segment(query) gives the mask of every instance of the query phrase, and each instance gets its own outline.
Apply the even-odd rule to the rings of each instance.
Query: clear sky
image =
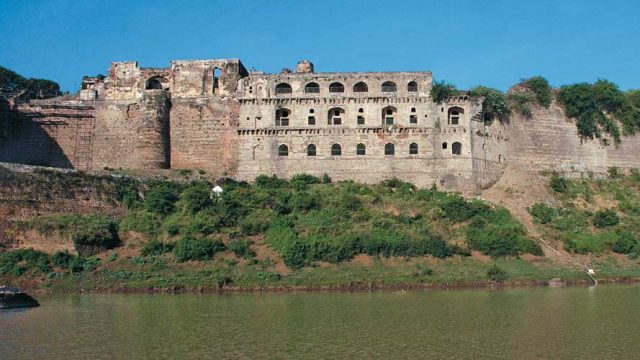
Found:
[[[554,85],[608,78],[624,89],[640,88],[640,0],[578,0],[484,1],[480,0],[426,1],[268,0],[244,1],[92,0],[0,0],[0,64],[28,77],[50,78],[60,83],[63,90],[77,91],[82,75],[104,74],[112,61],[137,60],[142,67],[166,67],[172,59],[239,58],[247,67],[276,73],[285,67],[293,68],[299,59],[308,59],[314,62],[317,71],[432,71],[436,79],[451,82],[464,89],[480,84],[505,90],[526,76],[543,75]]]

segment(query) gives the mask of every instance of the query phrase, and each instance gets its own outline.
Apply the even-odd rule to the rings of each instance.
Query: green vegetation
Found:
[[[503,269],[498,266],[494,264],[487,270],[487,278],[488,278],[493,281],[499,282],[503,282],[507,278],[507,274]]]
[[[542,106],[548,108],[552,101],[552,90],[547,79],[541,76],[535,76],[530,78],[522,80],[523,86],[532,92],[537,103]]]
[[[620,90],[617,85],[607,80],[602,79],[593,84],[583,83],[562,86],[557,96],[560,103],[564,106],[567,116],[577,119],[578,132],[582,137],[592,139],[596,138],[606,140],[602,138],[604,133],[610,135],[616,143],[620,142],[621,133],[619,124],[622,124],[622,134],[631,136],[640,130],[640,107],[638,106],[637,91],[632,91],[625,93]]]
[[[610,171],[609,179],[568,179],[554,173],[550,180],[549,186],[563,205],[555,209],[542,204],[535,204],[529,210],[535,221],[543,225],[546,238],[553,239],[563,242],[566,250],[580,254],[601,254],[611,251],[619,253],[630,254],[630,258],[634,258],[640,251],[640,191],[640,178],[637,171],[632,171],[630,175],[625,175],[617,171]],[[605,201],[609,204],[617,205],[604,207],[596,205],[596,201]]]
[[[495,119],[504,120],[509,115],[510,111],[508,103],[507,96],[499,90],[482,86],[478,86],[471,89],[469,93],[470,96],[479,96],[484,97],[484,102],[483,102],[485,114],[485,121],[489,122]]]
[[[431,92],[431,96],[434,103],[439,104],[448,98],[459,94],[460,92],[455,86],[454,84],[448,83],[443,80],[439,81],[434,81],[432,85]]]
[[[540,76],[536,76],[526,79],[522,79],[521,84],[521,88],[508,95],[507,99],[510,109],[527,117],[531,117],[533,113],[532,111],[531,104],[536,104],[548,108],[552,101],[552,90],[547,80]]]
[[[55,97],[61,95],[60,87],[56,82],[44,79],[26,78],[9,69],[0,66],[0,88],[19,95],[28,99],[43,99]]]

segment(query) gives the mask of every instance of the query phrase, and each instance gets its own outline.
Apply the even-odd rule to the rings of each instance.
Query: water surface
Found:
[[[41,307],[27,310],[0,312],[0,359],[287,359],[334,359],[338,358],[385,359],[629,359],[640,357],[640,285],[606,285],[595,287],[509,289],[499,291],[479,290],[350,293],[311,293],[144,295],[89,295],[40,297]]]

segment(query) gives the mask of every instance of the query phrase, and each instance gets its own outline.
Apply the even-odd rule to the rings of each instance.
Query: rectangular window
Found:
[[[334,125],[341,125],[341,118],[337,117],[334,117],[333,122]]]
[[[357,124],[360,125],[364,125],[365,123],[365,121],[364,116],[358,116],[357,119]]]
[[[410,124],[417,124],[417,115],[410,115]]]
[[[394,123],[394,118],[392,117],[386,117],[385,120],[385,124],[388,125],[393,125]]]
[[[289,119],[287,118],[281,118],[280,121],[280,126],[289,126]]]
[[[313,116],[309,116],[308,119],[308,125],[315,125],[315,117]]]

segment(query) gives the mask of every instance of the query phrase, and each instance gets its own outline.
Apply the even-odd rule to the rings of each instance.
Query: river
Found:
[[[635,359],[640,358],[640,284],[634,285],[603,285],[596,287],[538,288],[508,289],[498,291],[480,290],[425,291],[354,293],[284,293],[145,295],[86,295],[42,296],[39,309],[0,311],[0,359],[354,359]]]

